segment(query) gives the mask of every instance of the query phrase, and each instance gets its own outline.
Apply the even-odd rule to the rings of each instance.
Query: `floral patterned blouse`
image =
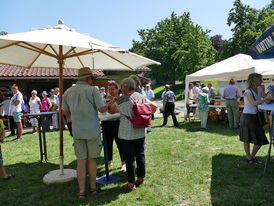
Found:
[[[198,106],[199,111],[209,111],[209,109],[208,105],[209,101],[208,94],[206,93],[199,93],[198,98],[197,97],[199,105]]]

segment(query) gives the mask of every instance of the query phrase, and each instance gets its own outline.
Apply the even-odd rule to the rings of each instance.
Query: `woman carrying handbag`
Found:
[[[265,132],[262,124],[260,124],[260,119],[259,119],[257,106],[265,101],[265,96],[264,88],[261,86],[262,82],[262,76],[257,73],[253,73],[248,76],[247,84],[247,88],[244,94],[244,103],[245,103],[242,115],[240,119],[240,139],[244,144],[244,148],[246,155],[246,161],[250,164],[258,164],[262,163],[255,157],[257,153],[261,147],[261,146],[269,143],[265,135]],[[252,153],[250,153],[250,143],[254,144],[253,148]]]

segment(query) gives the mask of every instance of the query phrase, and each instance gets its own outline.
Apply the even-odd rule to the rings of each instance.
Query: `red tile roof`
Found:
[[[59,70],[56,68],[30,68],[30,69],[18,66],[0,64],[0,78],[1,80],[16,79],[58,79],[59,75]],[[66,79],[72,79],[78,76],[78,70],[76,69],[63,69],[63,78]],[[97,75],[99,77],[101,77],[105,76],[103,72],[98,70],[94,70],[93,73]]]

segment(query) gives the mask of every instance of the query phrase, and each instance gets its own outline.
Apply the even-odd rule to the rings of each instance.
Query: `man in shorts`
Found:
[[[18,133],[17,139],[16,137],[14,140],[14,141],[18,141],[23,140],[22,134],[23,130],[22,121],[21,123],[22,107],[23,97],[22,93],[18,90],[18,86],[14,84],[14,85],[11,86],[11,89],[13,93],[13,96],[10,101],[9,110],[10,121],[10,125],[11,125],[15,122],[17,127]]]
[[[85,198],[86,194],[85,186],[86,178],[86,171],[88,170],[90,181],[90,195],[99,193],[96,187],[96,173],[97,175],[96,158],[100,157],[101,147],[101,130],[98,115],[98,111],[104,113],[107,109],[98,90],[93,86],[91,86],[93,79],[97,77],[92,74],[91,68],[85,67],[80,69],[79,68],[78,80],[75,86],[70,87],[64,94],[62,108],[66,117],[72,124],[72,135],[74,139],[74,148],[77,161],[77,178],[79,187],[79,191],[78,195],[79,199]]]

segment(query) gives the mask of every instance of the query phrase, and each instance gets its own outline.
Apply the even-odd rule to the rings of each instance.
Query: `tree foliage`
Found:
[[[5,31],[0,31],[0,35],[4,35],[9,34]]]
[[[185,76],[213,63],[215,57],[216,51],[213,47],[207,35],[209,31],[204,31],[202,27],[192,22],[189,13],[184,13],[180,16],[172,12],[171,16],[157,23],[155,27],[151,29],[142,29],[138,31],[141,41],[133,41],[133,46],[131,51],[155,60],[161,62],[161,66],[151,66],[152,70],[149,75],[154,79],[161,82],[171,81],[175,86],[175,80],[184,80]]]
[[[225,42],[222,48],[219,52],[220,59],[224,59],[239,53],[249,54],[249,48],[256,40],[260,35],[272,25],[274,24],[274,0],[265,8],[259,10],[252,8],[248,5],[243,4],[240,0],[235,0],[232,8],[229,13],[227,21],[228,26],[232,27],[231,30],[233,34],[231,39],[229,41]]]

